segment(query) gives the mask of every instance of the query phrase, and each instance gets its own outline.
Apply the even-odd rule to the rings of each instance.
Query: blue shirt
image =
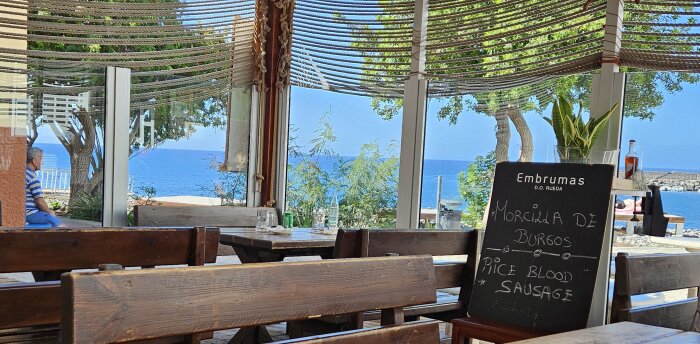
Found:
[[[35,202],[36,198],[43,198],[44,196],[41,188],[41,184],[37,176],[36,172],[30,169],[31,168],[26,168],[25,173],[26,184],[25,203],[26,215],[30,215],[35,213],[39,211],[37,207]]]

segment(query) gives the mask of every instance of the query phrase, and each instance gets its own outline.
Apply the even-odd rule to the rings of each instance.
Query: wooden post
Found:
[[[285,86],[289,84],[289,75],[291,47],[291,27],[294,0],[258,0],[258,9],[264,9],[258,16],[266,15],[267,21],[265,30],[261,30],[265,37],[264,50],[264,73],[261,80],[262,98],[261,106],[263,110],[262,123],[262,130],[258,131],[261,136],[261,155],[259,173],[258,177],[261,185],[261,204],[270,207],[275,206],[277,202],[275,188],[276,184],[278,155],[277,142],[279,130],[288,130],[279,126],[279,114],[280,96]]]

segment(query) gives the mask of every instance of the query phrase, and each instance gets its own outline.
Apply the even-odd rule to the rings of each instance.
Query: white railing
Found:
[[[41,183],[42,188],[44,192],[59,193],[66,193],[70,192],[70,170],[54,169],[45,169],[37,171],[37,176]]]

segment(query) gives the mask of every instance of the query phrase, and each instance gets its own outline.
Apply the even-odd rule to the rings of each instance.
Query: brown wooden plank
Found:
[[[389,325],[399,325],[404,323],[404,314],[403,307],[397,307],[395,308],[385,309],[381,311],[381,317],[380,324],[384,326]]]
[[[429,254],[434,256],[453,255],[460,255],[467,254],[467,249],[468,243],[471,237],[471,230],[369,230],[369,239],[371,243],[367,256],[379,256],[389,253],[396,253],[400,255],[416,255]]]
[[[552,333],[544,331],[534,331],[530,329],[521,327],[508,325],[501,322],[466,317],[452,320],[453,329],[452,342],[462,344],[463,340],[469,338],[482,340],[495,343],[505,343],[538,337]]]
[[[246,326],[327,315],[349,313],[435,302],[435,277],[432,258],[428,256],[414,256],[279,263],[246,264],[242,265],[140,270],[93,273],[72,273],[62,275],[63,311],[62,334],[64,343],[108,343]]]
[[[629,293],[629,288],[628,269],[627,265],[628,261],[628,254],[623,252],[619,252],[615,259],[617,261],[615,266],[616,270],[610,319],[612,324],[613,323],[627,320],[621,318],[621,311],[629,309],[632,307],[631,300],[631,296]]]
[[[627,268],[626,271],[621,271],[618,267],[616,270],[616,283],[618,278],[625,278],[628,283],[622,283],[621,288],[616,288],[615,292],[619,295],[633,295],[651,293],[662,291],[695,287],[700,286],[700,273],[698,273],[698,266],[700,266],[700,253],[689,253],[685,254],[663,254],[632,256],[617,255],[620,260],[624,260]],[[627,284],[628,288],[623,287]]]
[[[692,287],[700,286],[700,274],[697,269],[700,263],[700,254],[696,253],[690,253],[688,254],[667,255],[629,256],[627,264],[628,268],[627,273],[627,277],[630,287],[629,294],[632,295]]]
[[[134,209],[135,222],[137,226],[194,226],[217,227],[255,227],[257,220],[257,213],[259,209],[272,210],[274,214],[273,219],[273,225],[278,225],[278,220],[275,208],[251,207],[207,206],[186,205],[188,206],[166,206],[136,205]]]
[[[60,322],[60,282],[39,282],[28,284],[22,283],[4,284],[0,285],[0,329],[6,329],[30,326],[57,324]]]
[[[449,255],[463,255],[468,253],[468,243],[472,237],[471,230],[363,230],[343,229],[338,232],[336,249],[339,251],[333,255],[337,258],[345,258],[363,256],[376,257],[392,253],[400,255],[416,255],[429,254],[434,256]],[[366,252],[357,252],[363,250],[362,245],[353,241],[360,240],[361,234],[355,233],[365,231],[369,241],[364,249]]]
[[[679,334],[652,341],[646,344],[700,344],[700,333],[696,332],[686,332]]]
[[[438,344],[440,338],[438,322],[432,321],[421,321],[409,323],[399,326],[380,327],[369,329],[350,331],[318,336],[306,339],[296,339],[278,342],[276,344],[336,344],[353,344],[357,343],[368,344],[384,344],[391,343],[414,344]]]
[[[362,257],[361,248],[360,231],[355,229],[344,229],[340,228],[336,236],[333,254],[333,258],[345,258]]]
[[[697,298],[690,299],[646,307],[639,307],[627,310],[620,310],[620,320],[650,325],[683,330],[687,330],[691,328],[693,317],[698,305]]]
[[[192,238],[192,242],[190,246],[189,259],[188,264],[192,266],[201,266],[205,264],[206,258],[206,227],[196,227],[193,229],[194,233]],[[209,249],[214,249],[211,245]],[[218,242],[216,247],[218,251]]]
[[[464,272],[466,267],[466,263],[436,263],[435,267],[436,273],[436,280],[438,289],[456,287],[461,285],[462,276]]]
[[[683,331],[627,322],[622,322],[613,324],[557,334],[515,342],[519,344],[562,344],[577,343],[600,344],[616,343],[617,344],[633,344],[644,343],[682,333]]]
[[[95,268],[100,264],[119,264],[123,266],[164,265],[188,264],[193,233],[192,229],[182,228],[106,228],[104,229],[72,229],[50,230],[0,230],[0,272],[13,272],[80,269]],[[206,246],[212,248],[206,250],[206,262],[215,262],[219,236],[219,229],[207,229]]]
[[[30,327],[11,329],[0,330],[0,344],[11,343],[59,343],[60,338],[59,327],[57,326],[33,326],[35,327]]]

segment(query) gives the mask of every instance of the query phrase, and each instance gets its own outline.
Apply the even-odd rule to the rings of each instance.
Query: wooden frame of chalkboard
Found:
[[[468,316],[531,329],[559,332],[585,328],[590,310],[608,213],[614,169],[611,165],[528,163],[503,162],[497,164],[481,255],[468,309]]]

